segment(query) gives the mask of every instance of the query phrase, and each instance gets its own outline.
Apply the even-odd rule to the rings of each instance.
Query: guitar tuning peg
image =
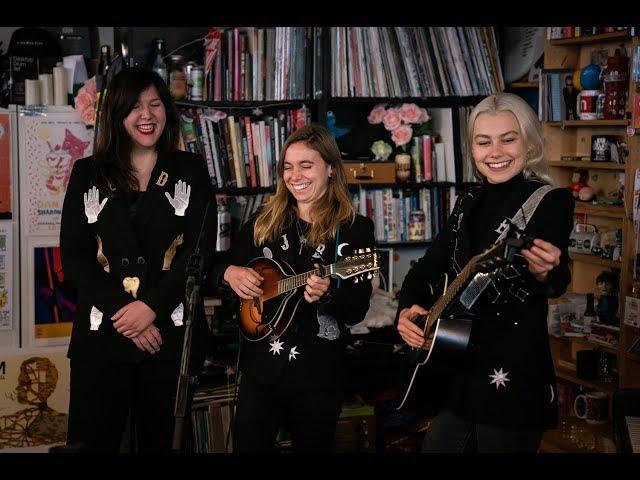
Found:
[[[358,277],[356,277],[358,276],[354,277],[354,283],[358,283]]]
[[[369,274],[368,272],[367,279],[372,279],[373,277],[374,276],[370,273]]]
[[[371,252],[371,250],[368,246],[365,250],[366,253]]]

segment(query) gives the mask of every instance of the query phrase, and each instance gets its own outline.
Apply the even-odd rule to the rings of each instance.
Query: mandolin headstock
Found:
[[[365,274],[367,279],[371,279],[378,274],[380,266],[380,254],[376,249],[368,248],[356,249],[355,251],[331,266],[331,274],[339,277],[343,279],[354,278],[355,283],[365,280]]]

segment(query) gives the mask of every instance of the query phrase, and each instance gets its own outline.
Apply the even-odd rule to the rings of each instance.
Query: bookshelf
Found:
[[[559,338],[550,336],[550,342],[557,378],[588,390],[599,390],[612,395],[618,388],[632,388],[640,386],[640,370],[626,352],[639,333],[624,325],[624,298],[631,293],[632,276],[631,269],[622,266],[632,264],[634,253],[633,248],[635,241],[632,220],[632,196],[635,171],[640,165],[640,143],[636,136],[626,136],[627,119],[615,120],[568,120],[556,122],[543,122],[543,135],[545,139],[545,153],[551,167],[551,172],[558,185],[570,186],[572,169],[583,168],[589,171],[590,177],[588,182],[601,197],[616,186],[620,174],[624,174],[625,204],[620,206],[596,204],[576,201],[575,213],[579,221],[596,225],[599,230],[622,229],[622,261],[605,260],[595,255],[570,253],[572,280],[569,291],[583,294],[596,291],[595,278],[603,270],[615,269],[620,272],[620,283],[619,296],[620,338],[618,346],[608,346],[590,342],[583,338]],[[638,37],[631,38],[626,31],[564,39],[546,40],[544,55],[545,68],[582,68],[590,63],[592,52],[608,49],[608,55],[613,55],[615,49],[623,42],[629,55],[638,42]],[[615,355],[617,359],[618,382],[614,385],[578,378],[577,373],[560,365],[570,363],[575,364],[577,351],[585,349],[598,349]],[[591,135],[625,135],[629,152],[626,164],[603,163],[587,161],[561,160],[563,156],[590,158]],[[545,433],[542,451],[579,451],[559,433],[559,429]],[[562,417],[561,422],[576,421],[575,417]],[[635,91],[635,84],[630,81],[629,92]],[[601,445],[594,451],[607,451]]]

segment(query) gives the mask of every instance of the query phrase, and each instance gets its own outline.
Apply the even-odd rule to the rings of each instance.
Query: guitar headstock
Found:
[[[331,273],[343,279],[354,278],[355,283],[365,280],[365,274],[367,279],[371,279],[378,274],[380,266],[380,254],[376,249],[368,248],[364,248],[355,250],[349,255],[334,264]]]

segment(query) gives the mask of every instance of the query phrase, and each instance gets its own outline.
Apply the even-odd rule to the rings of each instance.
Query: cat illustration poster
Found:
[[[21,198],[24,227],[24,232],[28,235],[58,235],[63,201],[73,165],[76,160],[92,155],[93,146],[93,130],[88,129],[75,111],[60,113],[48,113],[42,116],[22,116],[19,121],[21,180]]]

